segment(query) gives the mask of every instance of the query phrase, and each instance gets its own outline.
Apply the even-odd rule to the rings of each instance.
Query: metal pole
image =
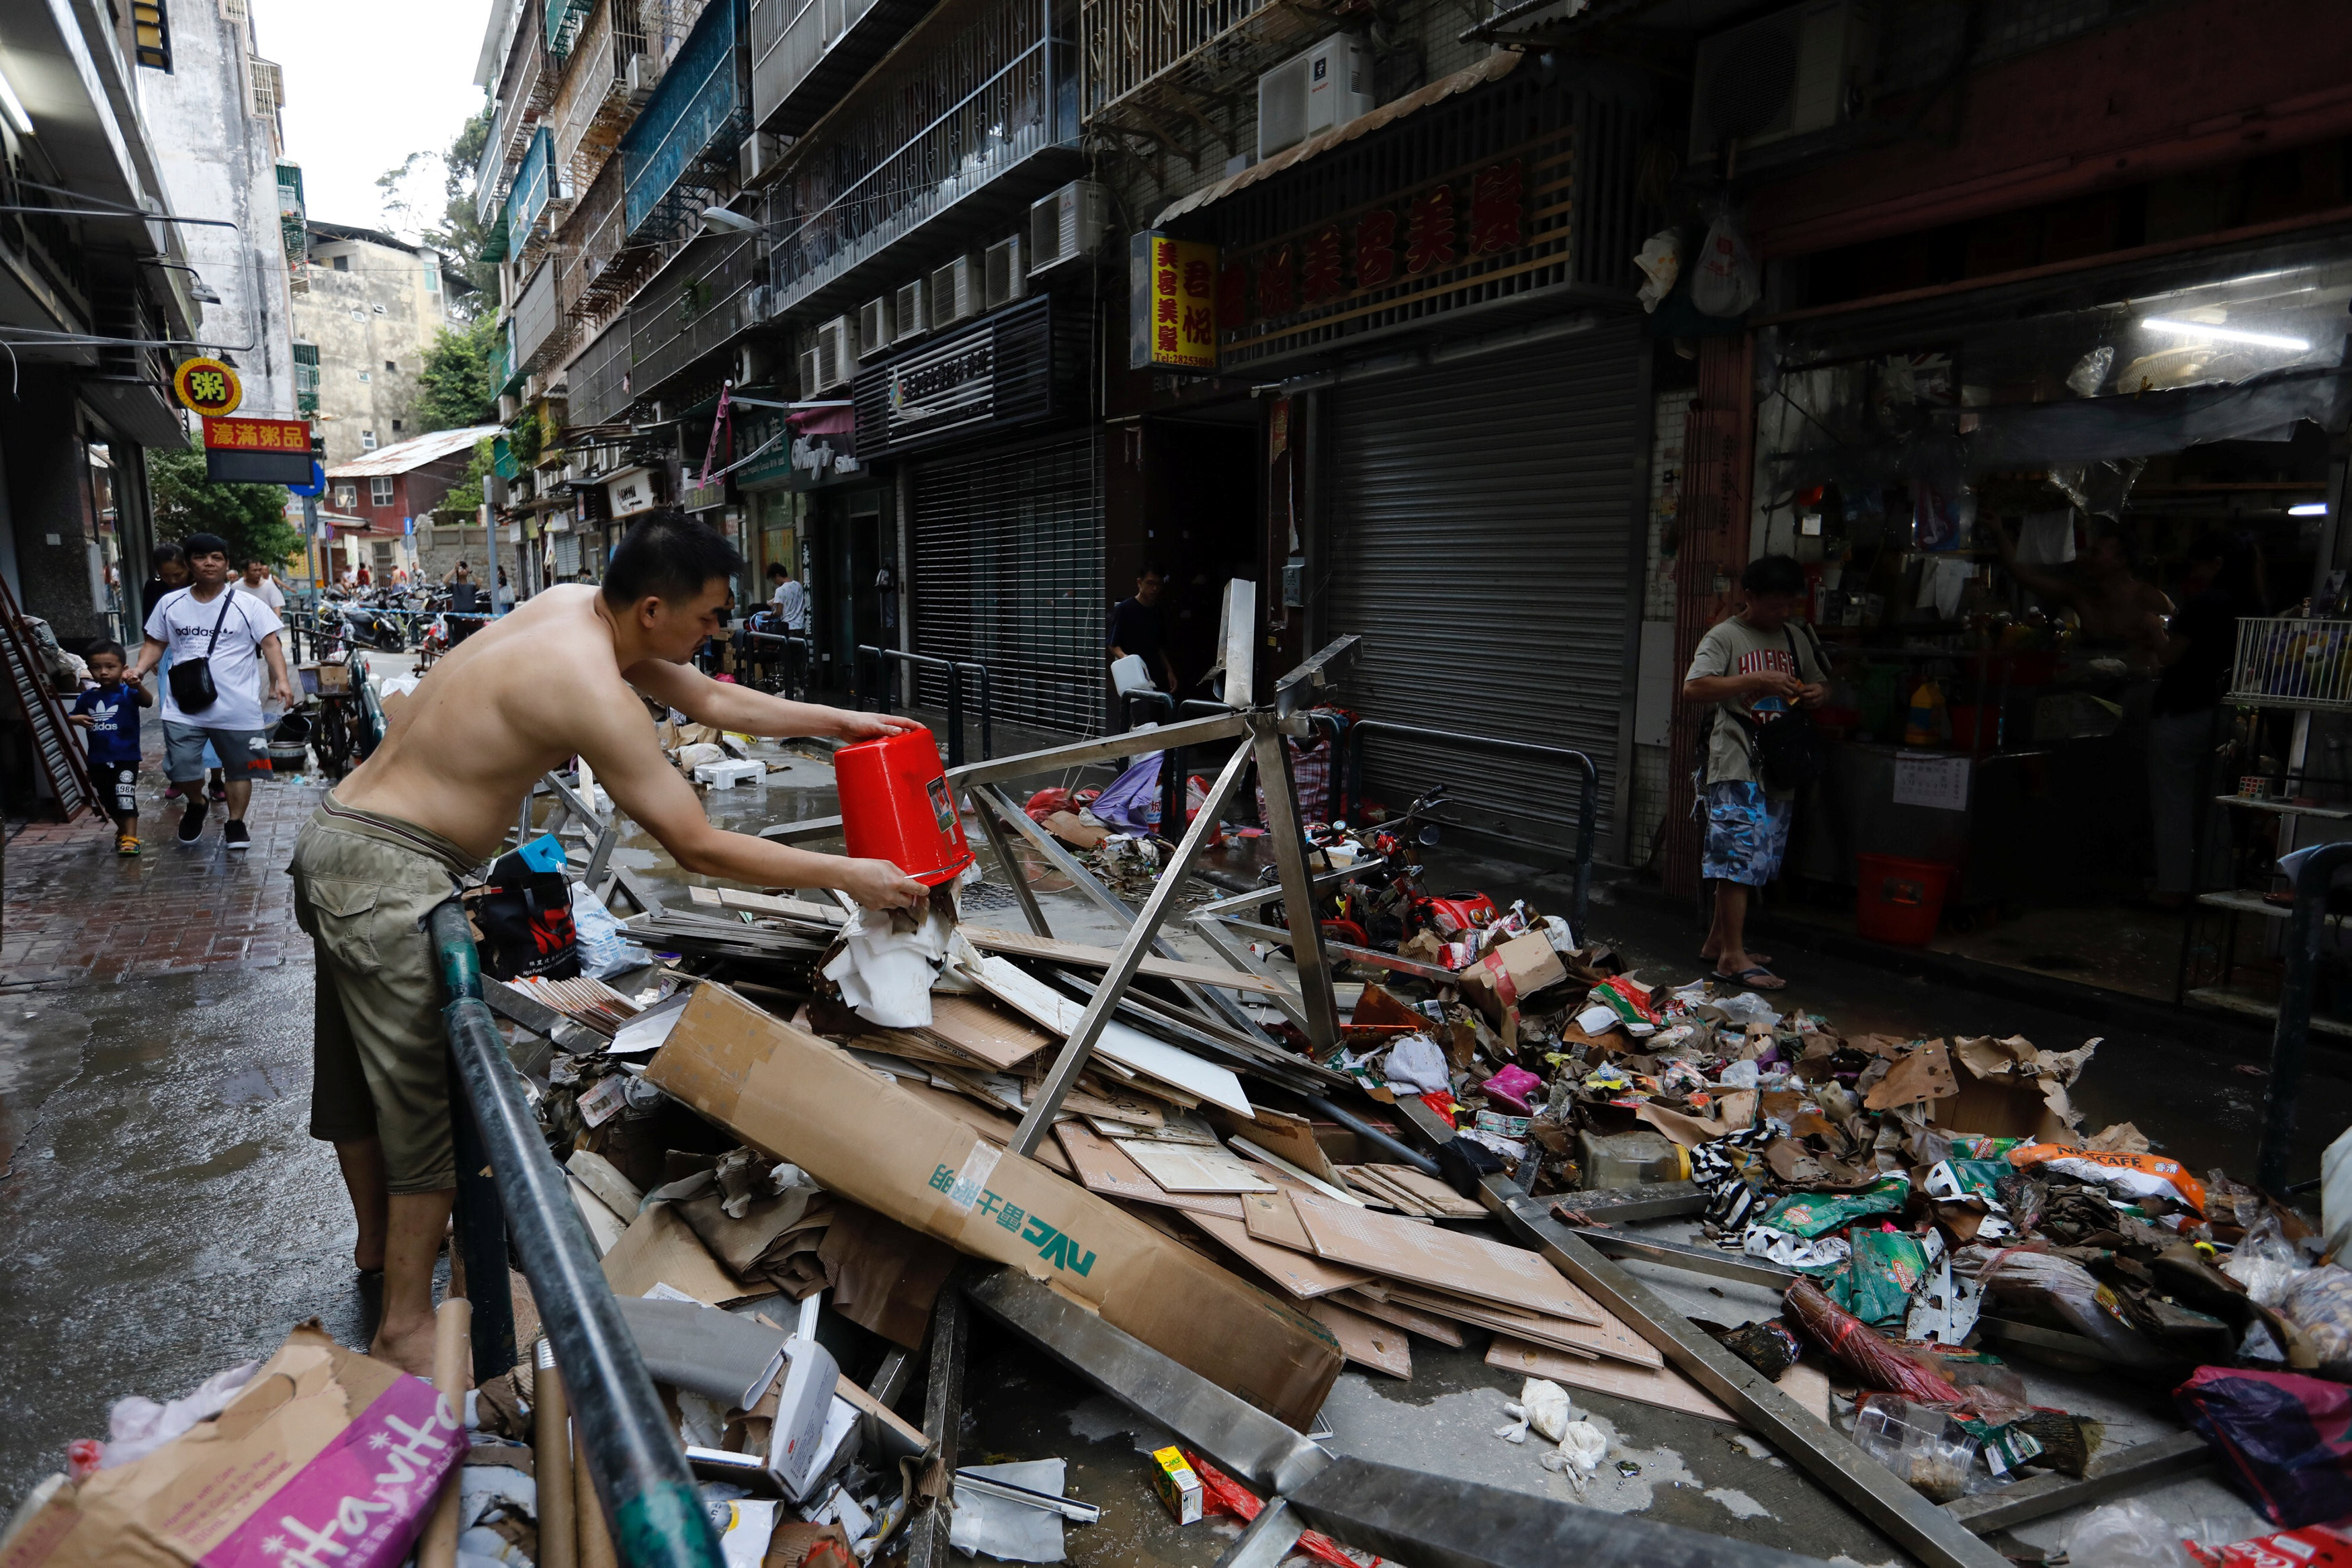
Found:
[[[2317,847],[2300,863],[2294,880],[2295,895],[2285,940],[2284,964],[2265,1098],[2264,1124],[2256,1163],[2256,1186],[2277,1195],[2287,1186],[2296,1106],[2307,1045],[2318,953],[2326,922],[2325,905],[2336,869],[2352,862],[2352,841]]]
[[[1247,764],[1248,748],[1237,747],[1216,780],[1202,808],[1153,889],[1024,1117],[1011,1145],[1014,1154],[1032,1157],[1049,1129],[1066,1093],[1083,1070],[1118,1001],[1130,983]]]
[[[952,1285],[939,1293],[933,1312],[926,1398],[925,1437],[945,1476],[951,1478],[958,1463],[958,1448],[970,1319],[961,1290]],[[907,1568],[946,1568],[950,1560],[950,1542],[952,1483],[945,1496],[919,1509],[910,1522]]]
[[[960,662],[960,668],[976,672],[979,704],[978,722],[981,758],[982,761],[992,759],[992,695],[990,672],[984,664],[971,661]]]
[[[467,1297],[473,1306],[470,1328],[473,1381],[478,1385],[509,1370],[517,1360],[511,1292],[509,1287],[507,1230],[504,1209],[476,1117],[462,1092],[453,1048],[450,1058],[452,1135],[458,1182],[454,1211],[456,1253],[463,1261]]]
[[[1298,977],[1299,992],[1312,1055],[1320,1061],[1338,1046],[1339,1037],[1336,998],[1323,947],[1307,845],[1298,815],[1287,747],[1271,717],[1254,714],[1247,719],[1254,737],[1253,745],[1235,753],[1238,758],[1255,753],[1269,820],[1265,825],[1281,875],[1289,940]]]
[[[451,1048],[511,1226],[513,1238],[577,1416],[574,1425],[622,1560],[633,1568],[723,1568],[722,1558],[678,1444],[630,1331],[617,1310],[582,1220],[524,1096],[483,996],[478,963],[462,907],[454,899],[435,908],[429,920],[444,980]]]
[[[946,673],[946,724],[949,733],[948,767],[961,767],[965,760],[961,673],[953,661],[940,660],[940,664]]]

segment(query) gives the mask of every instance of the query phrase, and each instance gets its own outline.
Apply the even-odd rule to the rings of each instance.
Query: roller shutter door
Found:
[[[1102,520],[1095,439],[1090,433],[1011,450],[991,450],[917,465],[913,476],[914,646],[919,653],[987,665],[997,720],[1078,737],[1098,732],[1106,678]],[[939,675],[926,672],[921,690],[925,704],[943,706],[946,695]]]
[[[1569,747],[1589,754],[1599,770],[1599,841],[1605,851],[1615,830],[1621,719],[1633,699],[1628,664],[1637,455],[1640,335],[1634,323],[1610,322],[1584,335],[1342,389],[1333,399],[1334,499],[1330,514],[1328,589],[1330,634],[1360,633],[1364,646],[1345,694],[1364,716]],[[1493,754],[1450,754],[1367,737],[1366,793],[1397,808],[1441,780],[1451,787],[1447,819],[1572,852],[1578,783],[1566,770]]]

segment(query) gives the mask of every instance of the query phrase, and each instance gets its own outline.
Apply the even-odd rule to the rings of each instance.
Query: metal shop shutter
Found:
[[[987,665],[997,720],[1076,736],[1097,732],[1106,680],[1102,517],[1094,436],[1085,434],[1012,451],[986,451],[914,468],[913,644],[919,653]],[[920,690],[926,706],[943,706],[946,690],[937,675],[926,674]]]
[[[1335,466],[1327,582],[1330,635],[1360,633],[1364,645],[1344,696],[1364,716],[1573,747],[1590,755],[1599,769],[1598,841],[1605,851],[1614,831],[1621,714],[1633,696],[1627,665],[1636,456],[1638,329],[1612,321],[1581,336],[1341,389],[1331,412]],[[1572,852],[1578,787],[1573,774],[1494,754],[1438,754],[1373,737],[1365,745],[1365,790],[1395,810],[1441,780],[1451,787],[1449,818]]]

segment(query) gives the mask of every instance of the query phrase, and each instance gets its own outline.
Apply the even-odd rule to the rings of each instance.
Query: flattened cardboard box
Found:
[[[971,1128],[887,1082],[832,1044],[781,1021],[714,983],[701,986],[646,1073],[649,1081],[759,1148],[800,1166],[825,1187],[969,1253],[1018,1268],[1201,1375],[1303,1431],[1318,1410],[1343,1363],[1328,1331],[1076,1185],[979,1136]]]

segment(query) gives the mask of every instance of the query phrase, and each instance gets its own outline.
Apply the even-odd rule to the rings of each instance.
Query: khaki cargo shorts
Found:
[[[408,822],[341,806],[331,792],[300,833],[289,871],[294,880],[296,920],[316,945],[314,1082],[310,1132],[314,1138],[339,1144],[381,1137],[393,1195],[429,1192],[456,1186],[442,981],[425,920],[433,909],[454,894],[472,859],[452,841]]]

